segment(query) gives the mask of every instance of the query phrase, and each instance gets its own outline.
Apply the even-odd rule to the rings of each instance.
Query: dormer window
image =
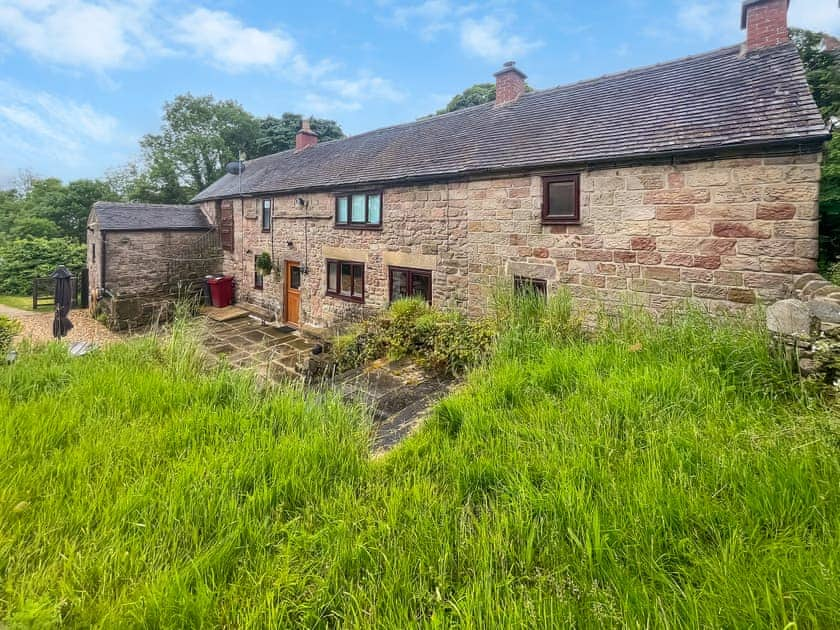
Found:
[[[358,193],[336,196],[335,201],[335,227],[369,229],[377,229],[382,227],[382,195],[379,191],[374,193]]]

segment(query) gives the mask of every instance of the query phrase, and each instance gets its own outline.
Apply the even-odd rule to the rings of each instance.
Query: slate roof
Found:
[[[153,231],[157,230],[164,231],[207,230],[211,227],[206,217],[197,205],[149,204],[100,201],[95,203],[92,208],[91,219],[96,221],[100,230],[105,231]]]
[[[526,94],[514,102],[498,107],[487,104],[316,145],[299,152],[291,150],[247,161],[242,178],[242,193],[294,192],[436,178],[476,172],[510,171],[533,167],[601,162],[738,147],[825,140],[828,134],[807,86],[803,67],[793,43],[741,54],[740,45],[631,71]],[[238,176],[227,174],[198,194],[193,202],[239,194]]]

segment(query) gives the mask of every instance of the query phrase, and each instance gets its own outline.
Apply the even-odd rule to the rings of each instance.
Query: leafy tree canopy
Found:
[[[180,201],[193,195],[223,175],[226,163],[236,160],[241,152],[252,155],[256,153],[256,142],[260,132],[258,120],[233,100],[217,101],[211,96],[196,97],[188,93],[177,97],[164,105],[163,125],[159,134],[146,134],[140,142],[148,168],[148,177],[153,186],[162,191],[171,191]]]
[[[827,122],[833,116],[840,116],[840,61],[834,51],[826,51],[822,44],[825,34],[801,29],[791,29],[790,35],[798,49],[804,65],[808,82],[816,103]],[[832,137],[826,146],[822,167],[822,177],[820,189],[821,241],[821,261],[824,271],[826,266],[837,262],[840,257],[840,132],[835,129]]]
[[[479,83],[471,86],[462,92],[452,98],[446,107],[437,111],[436,115],[442,114],[494,101],[496,97],[496,90],[495,83]],[[532,87],[526,85],[526,92],[534,91]]]
[[[286,112],[280,118],[269,116],[259,120],[260,136],[257,140],[257,156],[272,154],[294,148],[295,144],[295,137],[302,125],[302,115]],[[339,124],[335,121],[326,119],[311,118],[311,128],[318,136],[320,142],[345,138],[345,136]]]

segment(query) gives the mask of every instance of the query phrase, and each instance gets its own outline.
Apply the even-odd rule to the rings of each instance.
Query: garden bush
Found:
[[[454,311],[443,311],[429,306],[425,301],[415,298],[397,300],[386,310],[375,317],[353,326],[348,333],[337,338],[333,347],[338,369],[347,369],[360,366],[375,359],[386,357],[395,360],[407,356],[433,371],[446,374],[460,374],[478,363],[489,350],[495,329],[490,320],[471,320]]]
[[[71,239],[26,238],[0,241],[0,294],[19,295],[28,294],[31,290],[33,278],[47,276],[61,264],[74,271],[85,266],[86,260],[86,246]]]

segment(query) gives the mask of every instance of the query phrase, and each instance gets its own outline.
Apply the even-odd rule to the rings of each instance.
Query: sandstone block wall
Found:
[[[388,265],[432,269],[433,303],[444,306],[467,309],[468,266],[466,200],[446,198],[450,189],[462,188],[465,184],[444,184],[387,189],[383,191],[383,217],[381,230],[346,229],[334,227],[334,193],[303,194],[308,206],[300,207],[295,204],[296,195],[273,196],[273,234],[263,232],[258,210],[261,206],[261,197],[234,201],[234,252],[225,252],[224,271],[236,276],[238,299],[261,307],[282,321],[285,295],[285,261],[295,261],[308,268],[308,273],[302,274],[300,322],[323,328],[351,320],[356,320],[388,304]],[[365,304],[359,304],[326,295],[326,262],[328,258],[365,263]],[[277,268],[274,274],[264,277],[264,289],[254,289],[254,258],[263,252],[268,252]],[[214,203],[205,203],[203,209],[208,216],[215,216]]]
[[[546,279],[550,290],[564,284],[582,301],[615,302],[628,301],[657,310],[688,299],[710,306],[734,307],[782,298],[791,292],[794,275],[815,270],[818,251],[818,211],[819,153],[795,156],[718,160],[669,165],[657,165],[583,171],[581,175],[581,224],[559,226],[541,225],[542,185],[540,174],[520,178],[468,182],[466,194],[469,203],[470,305],[479,311],[486,299],[486,289],[498,276],[520,275]]]
[[[584,308],[627,302],[658,310],[689,299],[709,307],[736,308],[789,296],[796,275],[815,270],[818,251],[818,211],[819,154],[733,159],[582,170],[581,175],[581,220],[579,225],[542,225],[542,176],[574,170],[535,172],[524,176],[485,178],[383,189],[383,226],[381,230],[340,229],[334,226],[334,192],[301,195],[309,205],[305,209],[294,204],[298,195],[273,196],[273,232],[263,233],[259,216],[260,198],[234,199],[235,252],[225,252],[224,271],[237,277],[239,299],[262,307],[282,320],[284,295],[283,261],[292,260],[309,265],[301,289],[301,322],[326,328],[361,316],[388,303],[388,265],[432,269],[434,304],[464,309],[475,315],[485,310],[494,285],[510,283],[513,275],[545,279],[550,292],[566,285]],[[326,257],[366,262],[364,306],[326,295]],[[280,270],[264,280],[264,290],[253,289],[254,257],[267,251]],[[214,202],[202,206],[208,217],[216,219]]]

